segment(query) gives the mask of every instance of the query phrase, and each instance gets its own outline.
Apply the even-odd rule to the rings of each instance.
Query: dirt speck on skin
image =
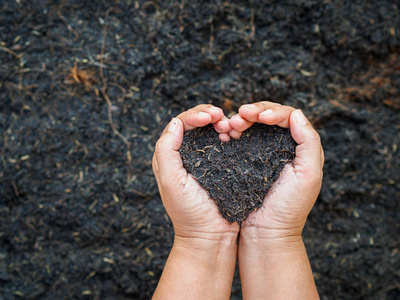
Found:
[[[231,223],[236,222],[240,223],[246,219],[249,214],[259,208],[273,183],[279,176],[284,166],[294,159],[296,143],[292,138],[289,130],[275,126],[269,126],[264,124],[256,123],[245,131],[239,139],[232,139],[228,142],[223,142],[218,138],[218,134],[211,125],[194,129],[185,133],[180,151],[184,166],[208,192],[210,197],[215,201],[222,216]]]

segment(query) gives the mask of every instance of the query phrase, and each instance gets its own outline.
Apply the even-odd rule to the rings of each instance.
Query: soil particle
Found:
[[[233,139],[228,142],[219,141],[218,134],[211,125],[189,131],[185,133],[180,151],[183,161],[184,167],[195,177],[202,187],[208,191],[210,198],[214,199],[222,216],[231,223],[236,222],[240,223],[245,220],[250,213],[261,207],[263,201],[274,181],[278,179],[283,167],[294,159],[296,143],[292,138],[289,130],[276,126],[272,126],[256,123],[245,131],[239,139]]]

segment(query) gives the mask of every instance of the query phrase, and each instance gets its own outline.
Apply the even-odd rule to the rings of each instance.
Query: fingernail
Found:
[[[273,110],[272,109],[268,109],[266,110],[261,113],[260,112],[260,116],[267,116],[272,114]]]
[[[254,109],[257,107],[253,104],[248,104],[241,106],[249,109]]]
[[[168,129],[166,129],[170,132],[175,132],[176,128],[177,130],[178,122],[176,118],[173,118],[170,122],[168,126]]]
[[[308,122],[307,118],[305,116],[301,110],[299,109],[295,111],[295,119],[298,124],[302,126],[306,125]]]

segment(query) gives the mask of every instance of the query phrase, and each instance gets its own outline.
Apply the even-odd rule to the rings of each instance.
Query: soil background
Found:
[[[303,109],[320,133],[326,156],[322,191],[306,225],[304,237],[321,299],[400,299],[400,182],[399,178],[400,98],[400,14],[398,1],[336,1],[324,0],[274,1],[154,1],[2,0],[0,8],[0,299],[147,299],[152,296],[173,241],[173,229],[162,205],[151,169],[151,159],[155,143],[164,127],[173,116],[200,103],[211,103],[224,108],[227,114],[233,114],[242,103],[270,100]],[[240,279],[236,271],[232,291],[232,299],[241,299]]]

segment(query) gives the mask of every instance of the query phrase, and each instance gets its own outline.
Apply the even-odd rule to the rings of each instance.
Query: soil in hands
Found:
[[[180,151],[185,169],[193,175],[203,188],[208,191],[210,198],[214,199],[222,216],[231,223],[236,222],[240,223],[246,219],[249,214],[259,208],[272,185],[278,178],[284,166],[294,159],[296,143],[292,138],[289,130],[276,126],[272,126],[256,123],[245,131],[239,139],[232,139],[228,142],[223,142],[219,139],[218,134],[211,125],[189,131],[185,133]]]

